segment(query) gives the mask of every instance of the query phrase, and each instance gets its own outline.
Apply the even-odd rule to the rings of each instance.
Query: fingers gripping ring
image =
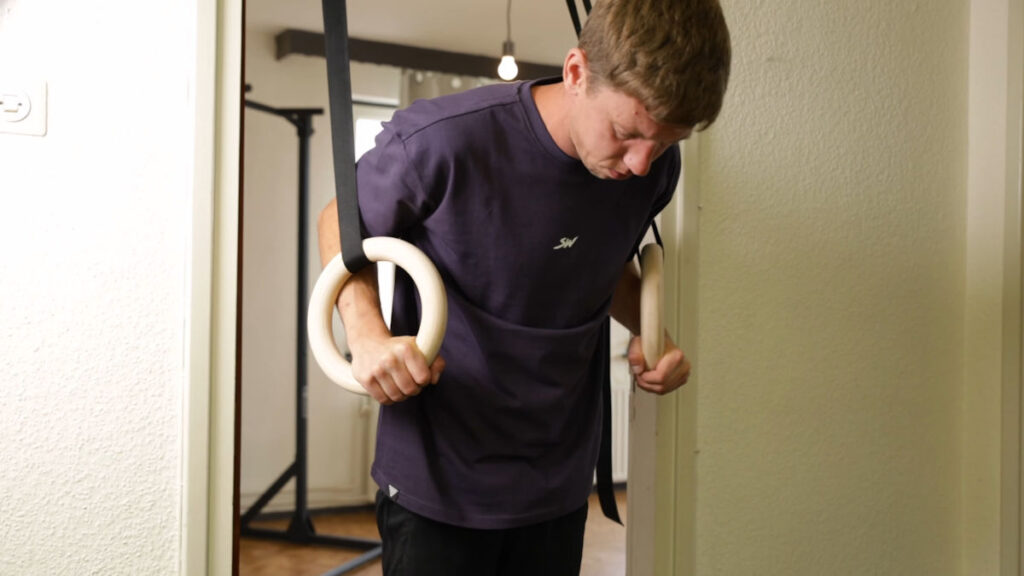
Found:
[[[648,369],[654,369],[664,352],[663,296],[663,253],[661,247],[656,244],[648,244],[643,248],[640,259],[641,273],[640,312],[641,334],[641,342],[642,350]]]
[[[373,237],[363,241],[364,252],[370,261],[391,261],[409,273],[419,291],[422,313],[419,331],[415,339],[416,344],[427,360],[428,364],[433,362],[439,351],[447,325],[447,303],[445,290],[440,276],[435,267],[423,253],[412,245],[400,239],[387,237]],[[368,396],[367,391],[353,378],[351,366],[339,351],[334,340],[332,324],[334,311],[340,290],[352,275],[339,254],[324,268],[313,289],[308,309],[307,328],[310,345],[314,358],[329,379],[349,391]]]

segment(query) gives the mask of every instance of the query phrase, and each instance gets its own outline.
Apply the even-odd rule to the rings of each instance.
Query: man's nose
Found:
[[[623,161],[629,170],[633,175],[640,176],[645,176],[649,171],[651,164],[654,159],[656,144],[652,142],[638,142],[631,145],[623,159]]]

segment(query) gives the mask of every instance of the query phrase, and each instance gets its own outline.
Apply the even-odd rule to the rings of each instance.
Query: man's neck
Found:
[[[569,130],[568,103],[563,82],[549,84],[535,85],[531,87],[531,93],[542,120],[551,137],[561,150],[571,157],[577,157],[576,152],[571,140]]]

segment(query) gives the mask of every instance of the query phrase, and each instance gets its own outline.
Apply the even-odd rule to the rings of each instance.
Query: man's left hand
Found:
[[[662,395],[667,394],[683,386],[688,380],[691,370],[691,365],[683,353],[666,333],[665,340],[665,351],[661,358],[657,359],[652,369],[647,370],[642,351],[641,340],[640,336],[634,336],[631,340],[628,353],[628,360],[631,370],[635,377],[637,385],[642,389],[655,394]]]

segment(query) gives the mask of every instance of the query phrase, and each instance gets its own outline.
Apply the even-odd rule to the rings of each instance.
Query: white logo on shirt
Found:
[[[555,250],[572,248],[579,236],[576,236],[572,238],[562,237],[559,244],[553,248]]]

